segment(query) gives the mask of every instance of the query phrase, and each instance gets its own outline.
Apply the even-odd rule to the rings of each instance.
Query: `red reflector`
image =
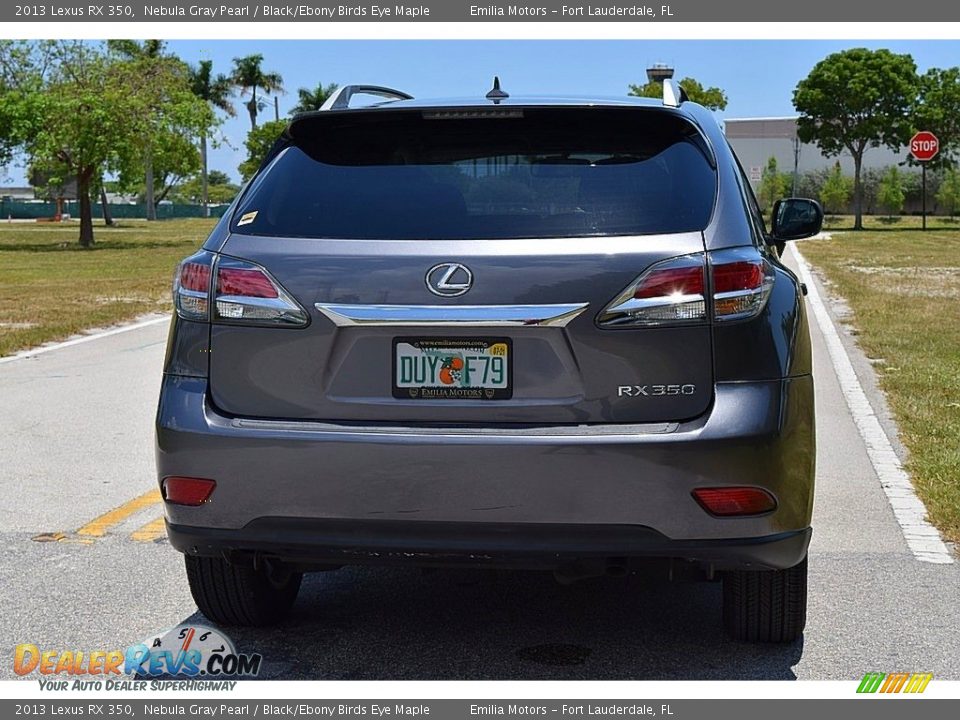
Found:
[[[698,488],[691,493],[697,501],[708,513],[718,516],[742,516],[766,513],[776,508],[776,500],[770,493],[763,489],[750,487],[724,487],[720,488]]]
[[[730,263],[713,266],[714,293],[722,293],[760,288],[764,279],[763,261],[738,261]]]
[[[210,266],[192,262],[183,263],[180,270],[180,286],[185,289],[205,293],[209,291],[210,277]]]
[[[164,499],[168,502],[182,505],[197,506],[207,501],[214,490],[216,485],[215,481],[210,479],[183,477],[166,477],[162,483]]]
[[[217,289],[218,295],[255,297],[256,298],[278,298],[279,294],[272,282],[264,273],[256,269],[234,268],[221,267],[218,271],[218,285]]]
[[[651,272],[636,289],[634,295],[636,299],[656,298],[673,295],[700,295],[704,294],[703,270],[701,266],[693,267],[665,268]]]

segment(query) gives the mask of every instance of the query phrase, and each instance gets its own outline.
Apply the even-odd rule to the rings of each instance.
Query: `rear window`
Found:
[[[235,233],[292,237],[360,239],[407,239],[537,238],[686,232],[702,230],[709,221],[716,191],[716,174],[710,153],[699,133],[683,119],[666,111],[630,109],[503,110],[498,117],[436,117],[437,113],[381,110],[310,118],[293,124],[293,140],[252,184],[232,218]]]

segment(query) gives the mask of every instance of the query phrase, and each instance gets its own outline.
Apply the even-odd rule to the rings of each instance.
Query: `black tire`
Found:
[[[185,560],[187,576],[192,595],[200,611],[209,619],[218,625],[249,626],[261,626],[276,623],[285,617],[296,599],[303,575],[291,572],[281,577],[270,577],[264,569],[255,570],[252,566],[229,563],[220,558],[187,556]]]
[[[768,571],[733,571],[726,573],[723,579],[723,618],[725,630],[734,640],[748,642],[787,643],[801,638],[806,622],[807,590],[807,558],[797,565],[784,570]]]

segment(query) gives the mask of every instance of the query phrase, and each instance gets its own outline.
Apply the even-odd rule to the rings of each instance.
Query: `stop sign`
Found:
[[[914,158],[919,161],[928,161],[934,158],[939,152],[939,140],[932,132],[926,131],[919,131],[910,139],[909,149]]]

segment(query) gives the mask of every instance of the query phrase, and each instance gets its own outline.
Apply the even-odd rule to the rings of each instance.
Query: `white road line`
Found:
[[[808,288],[808,298],[818,325],[822,333],[843,394],[866,447],[867,452],[907,543],[914,556],[920,561],[941,564],[952,564],[954,560],[936,528],[928,522],[926,508],[916,494],[909,477],[880,423],[864,391],[832,320],[821,298],[811,274],[809,265],[795,244],[790,245],[797,261],[801,278]]]
[[[136,322],[89,334],[82,335],[62,342],[41,346],[37,348],[23,351],[13,355],[0,358],[0,364],[11,362],[28,358],[80,344],[153,325],[170,321],[170,316],[165,316]]]

